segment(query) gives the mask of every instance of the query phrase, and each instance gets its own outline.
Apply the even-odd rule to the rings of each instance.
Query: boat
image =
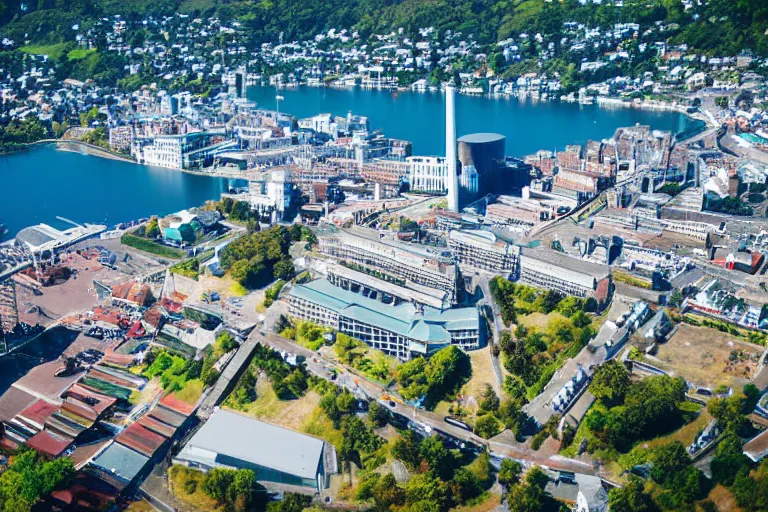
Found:
[[[0,241],[2,241],[4,237],[7,233],[8,231],[6,225],[2,223],[0,223]]]

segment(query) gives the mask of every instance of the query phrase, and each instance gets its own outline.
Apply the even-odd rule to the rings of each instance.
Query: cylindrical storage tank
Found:
[[[458,158],[463,170],[471,166],[479,175],[479,196],[494,192],[498,187],[503,185],[501,173],[504,166],[505,152],[505,136],[494,133],[476,133],[463,136],[458,139]]]

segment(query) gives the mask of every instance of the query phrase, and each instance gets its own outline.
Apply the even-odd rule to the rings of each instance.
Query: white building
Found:
[[[444,194],[447,189],[446,176],[447,178],[447,169],[445,158],[441,157],[433,157],[414,156],[405,158],[409,165],[409,178],[411,191],[415,191],[440,194]]]

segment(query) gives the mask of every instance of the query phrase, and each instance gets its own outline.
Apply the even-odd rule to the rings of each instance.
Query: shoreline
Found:
[[[660,101],[648,102],[625,101],[621,99],[604,96],[597,96],[595,102],[591,104],[599,108],[629,108],[638,110],[662,112],[673,112],[704,124],[704,128],[692,136],[716,128],[709,117],[702,112],[698,112],[699,116],[688,112],[684,106]],[[0,156],[32,149],[36,146],[53,145],[57,150],[66,151],[124,162],[147,167],[154,167],[137,162],[134,158],[113,152],[105,148],[77,140],[49,139],[44,139],[30,143],[21,145],[8,151],[2,152]],[[177,171],[193,175],[224,179],[228,178],[205,170],[164,167],[157,167],[171,171]],[[488,96],[482,95],[487,99],[496,99],[503,97],[510,99],[514,97],[517,101],[521,101],[517,96],[493,94]],[[437,93],[442,94],[443,90],[435,91],[419,91],[408,88],[402,92],[423,93]],[[301,87],[314,88],[319,87],[300,84],[296,87],[284,88],[295,90]],[[371,90],[360,86],[342,88],[348,90],[356,88],[363,90]],[[563,103],[560,99],[548,99],[547,102],[554,102]],[[254,85],[258,87],[267,87],[264,85]],[[331,88],[331,86],[319,86]]]
[[[693,120],[704,123],[706,128],[703,130],[717,128],[717,125],[713,123],[709,116],[700,110],[695,113],[688,112],[686,107],[682,105],[654,100],[648,101],[626,101],[621,99],[604,96],[597,96],[595,104],[601,107],[607,107],[626,108],[649,111],[674,112],[685,116]]]

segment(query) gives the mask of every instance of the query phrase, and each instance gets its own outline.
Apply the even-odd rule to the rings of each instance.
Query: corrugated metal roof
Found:
[[[323,454],[324,442],[319,439],[285,429],[224,410],[218,410],[190,440],[186,447],[206,450],[285,473],[309,479],[315,479]],[[178,456],[183,457],[183,452]]]
[[[26,445],[40,452],[51,456],[52,457],[57,457],[66,450],[68,446],[72,443],[72,439],[57,435],[46,430],[44,430],[39,432],[29,439],[27,440]]]
[[[186,416],[190,415],[194,412],[195,406],[187,403],[183,401],[176,397],[173,393],[166,396],[160,400],[160,404],[161,404],[167,408]]]
[[[162,445],[166,439],[162,436],[151,431],[143,426],[139,423],[133,423],[116,437],[117,442],[134,450],[150,458]]]
[[[39,400],[19,413],[17,416],[39,426],[38,428],[42,428],[46,421],[58,408],[58,406],[47,402],[43,400]]]
[[[128,482],[132,481],[139,472],[143,469],[149,458],[133,450],[118,443],[113,443],[103,452],[92,461],[92,464],[103,469],[107,472],[124,481]]]

